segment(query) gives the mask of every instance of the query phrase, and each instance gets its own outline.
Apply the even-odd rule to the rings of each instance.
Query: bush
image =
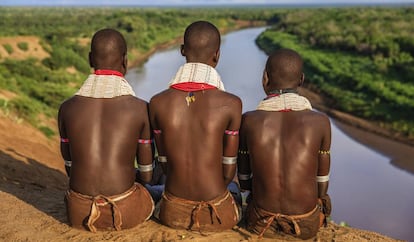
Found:
[[[29,50],[28,49],[28,43],[26,42],[19,42],[18,44],[17,42],[17,47],[22,50],[25,51]]]
[[[56,133],[55,131],[48,127],[44,126],[40,126],[39,129],[44,135],[45,133],[45,136],[51,138],[49,137],[53,137]]]
[[[3,44],[4,49],[6,50],[9,55],[13,53],[14,52],[13,47],[9,44]]]

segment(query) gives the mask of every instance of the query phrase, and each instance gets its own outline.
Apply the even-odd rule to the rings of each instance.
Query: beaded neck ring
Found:
[[[296,89],[278,89],[270,91],[268,96],[265,99],[265,100],[272,97],[278,96],[282,94],[289,93],[296,93],[296,94],[298,93]]]

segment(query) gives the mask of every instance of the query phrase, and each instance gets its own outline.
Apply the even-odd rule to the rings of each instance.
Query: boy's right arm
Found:
[[[330,156],[331,136],[331,132],[330,121],[325,115],[323,122],[321,122],[322,126],[323,134],[320,146],[318,153],[318,171],[317,175],[318,189],[318,197],[322,197],[327,194],[328,187],[329,183],[330,167]]]
[[[324,223],[326,226],[326,219],[331,213],[331,203],[329,195],[327,194],[329,182],[330,168],[330,157],[331,135],[331,130],[329,118],[325,116],[323,122],[321,122],[323,126],[322,125],[323,135],[319,151],[318,160],[318,171],[317,175],[318,193],[318,197],[322,203],[322,211],[325,216]]]
[[[234,179],[236,172],[236,166],[239,142],[239,135],[238,135],[240,127],[241,121],[242,104],[240,99],[238,97],[234,97],[232,101],[234,105],[231,105],[230,120],[223,137],[223,166],[222,164],[223,170],[223,178],[226,185],[230,184],[230,182]],[[224,162],[225,157],[230,160],[230,163]]]
[[[59,108],[58,117],[58,126],[60,137],[60,149],[63,160],[64,158],[65,164],[65,169],[68,177],[70,177],[71,164],[72,162],[70,151],[69,142],[68,136],[67,136],[64,122],[63,118],[63,114],[64,112],[62,106]]]
[[[166,175],[168,171],[167,166],[166,153],[165,155],[164,149],[162,145],[162,131],[159,126],[157,120],[156,115],[157,111],[157,106],[154,100],[154,98],[153,97],[150,101],[149,106],[149,118],[151,129],[152,130],[158,155],[158,164],[156,165],[161,165],[163,173]]]
[[[149,119],[148,116],[148,108],[146,103],[143,109],[145,110],[143,115],[144,119],[141,130],[140,129],[136,153],[136,158],[138,165],[139,174],[140,182],[144,184],[151,182],[153,173],[153,149],[152,138]]]
[[[246,137],[246,130],[245,125],[246,127],[245,115],[243,115],[242,120],[240,132],[240,137],[238,155],[238,163],[237,161],[238,169],[238,178],[240,186],[242,190],[251,190],[252,188],[252,175],[250,166],[249,153],[247,146]]]

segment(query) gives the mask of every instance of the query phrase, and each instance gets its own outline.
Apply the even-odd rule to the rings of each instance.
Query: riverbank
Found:
[[[369,121],[337,110],[329,107],[325,98],[321,95],[317,93],[310,88],[301,88],[302,95],[303,95],[310,99],[311,102],[314,107],[319,110],[326,113],[330,116],[342,122],[363,130],[371,132],[376,134],[408,145],[414,147],[414,139],[393,131],[389,129],[374,121]]]
[[[310,100],[314,108],[327,114],[334,119],[337,126],[348,134],[354,139],[363,144],[377,151],[390,158],[392,164],[402,169],[414,174],[414,163],[412,159],[414,152],[414,140],[400,135],[386,128],[381,126],[375,122],[371,122],[354,116],[331,108],[327,106],[323,96],[320,95],[308,88],[300,88],[299,92]],[[368,136],[366,132],[372,133]]]

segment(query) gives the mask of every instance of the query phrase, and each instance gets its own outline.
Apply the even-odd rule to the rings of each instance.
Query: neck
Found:
[[[113,75],[121,77],[124,77],[123,73],[120,72],[115,70],[105,69],[96,69],[94,72],[94,74],[99,75]]]
[[[275,89],[268,92],[267,94],[270,95],[278,94],[278,95],[286,93],[298,93],[296,88],[289,88],[285,89]]]
[[[277,89],[267,92],[267,97],[263,100],[266,100],[273,97],[281,95],[287,93],[296,93],[296,94],[298,93],[296,89]]]

